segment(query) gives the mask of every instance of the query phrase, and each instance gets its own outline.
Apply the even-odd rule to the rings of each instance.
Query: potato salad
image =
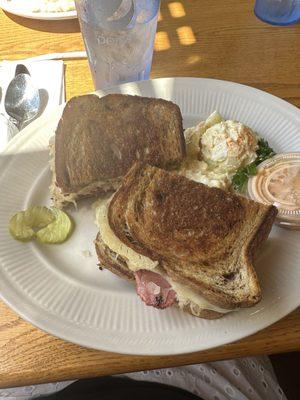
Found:
[[[230,188],[232,176],[241,168],[253,162],[257,157],[256,152],[258,148],[258,136],[248,127],[240,122],[231,120],[224,120],[219,113],[215,111],[205,121],[201,121],[198,125],[185,130],[185,136],[187,148],[187,156],[180,169],[180,173],[191,179],[209,186],[226,189]]]

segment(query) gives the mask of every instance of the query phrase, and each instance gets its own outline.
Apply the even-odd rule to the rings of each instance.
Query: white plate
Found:
[[[25,5],[17,5],[7,0],[0,0],[0,8],[10,13],[23,17],[32,19],[47,20],[60,20],[73,19],[77,18],[76,10],[73,11],[52,13],[48,12],[32,12],[26,5],[27,0],[23,0]]]
[[[59,337],[88,347],[122,353],[156,355],[184,353],[207,349],[234,341],[254,333],[277,321],[299,306],[300,266],[300,232],[284,230],[275,226],[268,241],[262,250],[256,265],[263,291],[263,300],[256,307],[235,312],[215,321],[203,320],[186,314],[174,308],[162,311],[145,306],[135,293],[134,287],[107,271],[99,272],[93,244],[97,231],[93,221],[93,214],[89,207],[90,202],[82,202],[77,212],[73,210],[72,215],[77,225],[73,235],[65,244],[54,246],[17,242],[10,237],[7,229],[9,217],[17,211],[25,208],[32,204],[48,204],[50,177],[47,146],[49,137],[53,135],[61,112],[57,112],[49,119],[41,118],[30,125],[11,142],[6,152],[0,156],[0,290],[2,299],[25,319],[42,329]],[[256,89],[233,83],[207,79],[185,78],[168,78],[122,85],[114,91],[170,99],[180,106],[183,114],[185,128],[208,116],[216,108],[227,118],[237,119],[247,124],[268,140],[277,151],[300,151],[300,111],[293,106],[275,97]],[[84,256],[86,250],[91,251],[91,257]]]

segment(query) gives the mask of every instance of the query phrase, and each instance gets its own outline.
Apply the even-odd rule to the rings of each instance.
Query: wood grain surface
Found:
[[[253,16],[253,1],[226,0],[222,1],[201,0],[173,1],[163,0],[155,47],[152,72],[152,77],[183,76],[207,77],[234,81],[259,88],[283,98],[300,107],[300,24],[287,27],[275,27],[262,23]],[[5,387],[69,379],[73,379],[154,368],[196,363],[205,361],[239,357],[243,356],[300,350],[300,309],[295,311],[285,318],[267,329],[241,341],[208,351],[172,357],[148,357],[126,356],[87,349],[68,343],[42,332],[20,318],[0,301],[0,387]],[[41,21],[25,19],[0,11],[0,59],[19,59],[47,53],[82,50],[83,44],[77,20],[63,21]],[[66,62],[66,93],[68,98],[94,90],[87,60],[72,60]]]
[[[7,308],[4,304],[0,302],[0,387],[7,387],[54,381],[84,378],[112,374],[189,364],[254,355],[275,353],[300,350],[300,309],[292,313],[277,323],[255,335],[243,340],[224,346],[206,351],[176,356],[150,357],[146,356],[130,356],[87,349],[61,340],[42,332],[23,320]]]

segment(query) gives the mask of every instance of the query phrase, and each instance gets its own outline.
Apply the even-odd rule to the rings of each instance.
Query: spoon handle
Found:
[[[20,130],[19,126],[19,122],[14,118],[10,116],[8,116],[8,121],[12,124],[19,130]]]
[[[22,130],[24,125],[24,121],[16,121],[15,125],[16,125],[17,128],[20,132]]]

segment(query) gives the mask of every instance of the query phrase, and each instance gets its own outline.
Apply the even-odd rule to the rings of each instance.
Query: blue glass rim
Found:
[[[271,25],[278,26],[288,26],[296,23],[300,21],[300,19],[299,17],[294,20],[284,23],[285,22],[280,23],[275,21],[269,20],[263,17],[257,13],[255,7],[254,9],[254,13],[257,18],[262,21]]]

